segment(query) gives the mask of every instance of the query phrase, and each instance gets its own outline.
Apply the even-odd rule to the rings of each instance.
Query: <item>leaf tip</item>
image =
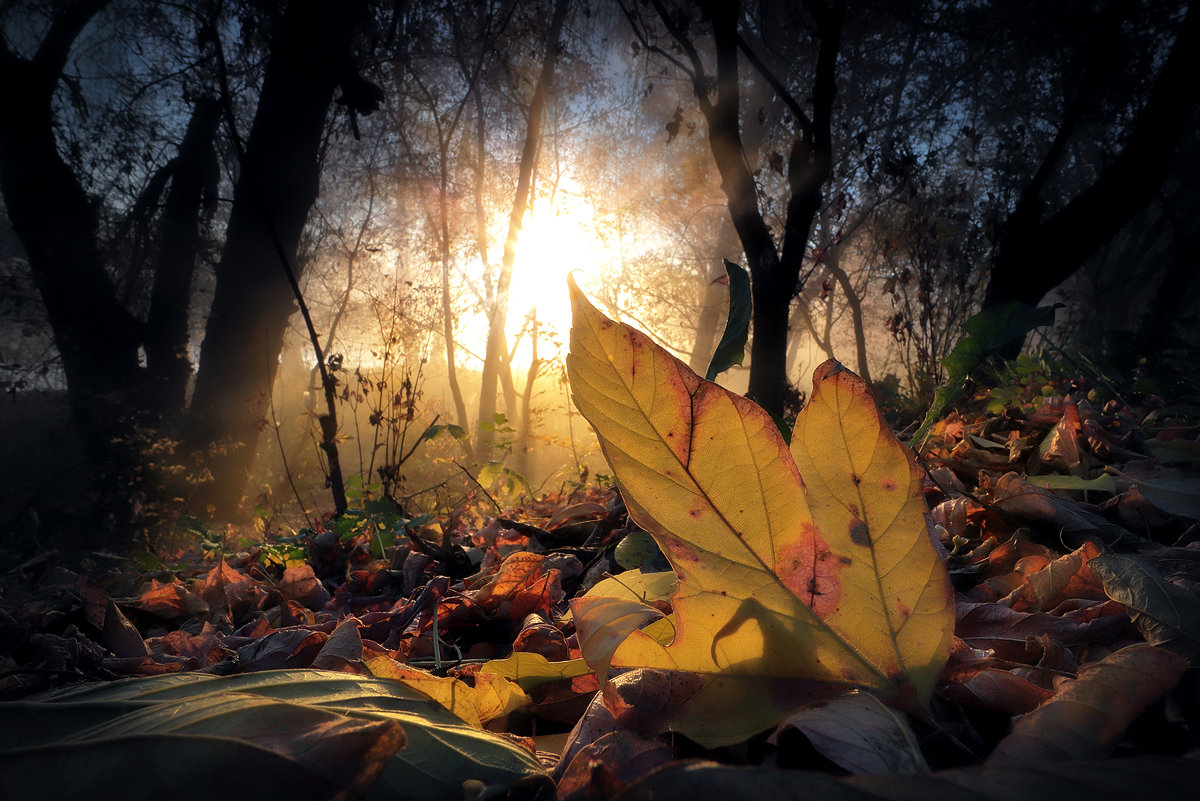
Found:
[[[813,379],[814,385],[826,379],[844,372],[848,372],[847,368],[837,360],[832,358],[825,361],[814,370]]]

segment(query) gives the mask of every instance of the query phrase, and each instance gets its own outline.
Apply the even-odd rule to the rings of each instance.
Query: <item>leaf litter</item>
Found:
[[[424,798],[679,798],[728,790],[729,798],[810,797],[813,791],[839,798],[1008,797],[1021,786],[1044,797],[1086,794],[1115,799],[1133,788],[1167,797],[1190,797],[1200,775],[1200,683],[1200,529],[1197,522],[1197,435],[1150,406],[1093,402],[1080,387],[1062,385],[1047,395],[997,408],[983,391],[931,425],[915,486],[928,507],[928,527],[954,591],[953,635],[925,703],[909,704],[870,682],[807,683],[771,697],[784,714],[777,724],[716,746],[684,737],[672,723],[703,688],[734,726],[745,698],[737,677],[626,663],[614,621],[661,649],[674,643],[679,623],[676,576],[655,571],[665,563],[614,486],[590,486],[528,499],[494,516],[459,512],[436,521],[444,547],[471,549],[473,574],[402,538],[376,555],[326,521],[306,535],[304,557],[274,561],[260,547],[210,558],[194,552],[153,570],[98,555],[75,572],[47,557],[11,567],[0,579],[0,710],[8,734],[0,752],[8,797],[84,797],[93,788],[154,773],[182,788],[183,796],[261,797],[265,786],[299,797],[401,797],[418,785]],[[68,779],[48,767],[68,755],[85,768]],[[251,763],[257,776],[235,780],[216,766]],[[590,668],[606,657],[620,667],[598,678]],[[586,626],[606,631],[587,655]],[[845,520],[849,541],[863,537]]]

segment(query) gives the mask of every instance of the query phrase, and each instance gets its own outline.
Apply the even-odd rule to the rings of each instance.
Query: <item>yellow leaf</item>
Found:
[[[481,728],[481,720],[477,705],[475,690],[459,680],[451,677],[439,677],[418,669],[402,666],[386,656],[379,655],[365,660],[365,664],[373,676],[395,680],[410,688],[422,693],[467,723],[477,728]]]
[[[571,608],[578,635],[582,657],[599,675],[603,685],[613,655],[632,633],[649,623],[663,617],[662,612],[644,602],[626,597],[616,597],[600,595],[586,595],[571,602]]]
[[[601,580],[585,593],[584,597],[606,596],[646,602],[669,599],[677,588],[677,578],[673,572],[660,572],[644,573],[638,570],[630,570],[615,576],[609,576]]]
[[[504,659],[491,660],[483,664],[479,674],[493,674],[516,683],[525,692],[547,683],[572,679],[586,674],[590,671],[583,659],[574,659],[562,662],[551,662],[542,654],[530,652],[514,652]]]
[[[796,419],[790,450],[804,480],[813,521],[833,550],[852,559],[839,574],[842,595],[848,602],[832,607],[824,622],[847,635],[854,647],[897,684],[911,683],[920,699],[928,698],[949,653],[953,634],[952,592],[944,565],[928,538],[922,489],[923,475],[907,448],[900,444],[882,419],[862,378],[829,360],[814,371],[812,397]],[[825,602],[817,598],[812,605],[819,609]]]
[[[481,670],[475,676],[474,703],[480,722],[485,723],[523,709],[530,705],[530,699],[518,684],[498,674]]]
[[[594,427],[634,521],[651,533],[669,559],[680,583],[673,597],[676,637],[667,647],[637,630],[616,649],[611,665],[683,670],[715,677],[743,677],[785,683],[803,679],[868,687],[923,705],[948,652],[953,623],[950,585],[925,529],[923,501],[913,491],[914,466],[880,421],[865,392],[854,404],[832,390],[813,400],[809,426],[801,429],[802,451],[821,465],[808,494],[793,456],[768,415],[752,402],[702,379],[640,332],[606,318],[589,303],[572,281],[573,323],[568,369],[575,404]],[[865,532],[848,527],[847,509],[837,512],[844,487],[824,472],[837,473],[840,462],[893,474],[895,489],[859,499],[859,518],[880,547],[859,546]],[[829,449],[871,447],[870,453],[842,454],[838,463],[816,441],[818,418],[828,425]],[[854,484],[849,470],[843,483]]]

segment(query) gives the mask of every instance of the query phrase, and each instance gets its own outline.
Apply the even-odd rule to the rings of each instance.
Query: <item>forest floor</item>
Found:
[[[931,525],[956,593],[953,649],[925,715],[895,713],[882,725],[875,710],[846,706],[824,718],[799,716],[744,742],[709,750],[666,733],[631,701],[627,708],[584,667],[568,604],[608,577],[668,570],[667,563],[630,521],[616,488],[591,485],[526,501],[496,514],[483,499],[450,514],[409,521],[370,501],[346,521],[323,520],[315,531],[191,532],[195,547],[163,559],[92,553],[78,569],[62,566],[50,551],[8,566],[0,577],[0,700],[30,702],[47,690],[129,678],[195,673],[222,677],[285,669],[403,678],[414,668],[473,689],[493,685],[482,667],[521,653],[541,655],[544,675],[474,722],[534,754],[553,779],[465,790],[479,799],[555,793],[562,799],[681,797],[714,787],[735,797],[800,797],[796,769],[817,783],[855,775],[855,797],[913,797],[946,792],[945,786],[889,784],[887,773],[921,773],[978,787],[1012,787],[1002,755],[1031,748],[1058,762],[1056,778],[1115,798],[1131,780],[1166,795],[1194,789],[1200,762],[1193,760],[1200,745],[1200,442],[1195,408],[1107,396],[1083,380],[1053,380],[1032,369],[1001,390],[981,391],[936,425],[921,457]],[[1088,781],[1068,772],[1072,758],[1092,766]],[[1123,764],[1123,780],[1093,766]],[[731,780],[720,766],[754,766]]]

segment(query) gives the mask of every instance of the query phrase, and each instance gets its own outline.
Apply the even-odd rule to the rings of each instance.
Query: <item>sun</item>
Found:
[[[567,287],[567,276],[575,271],[576,279],[585,290],[616,256],[605,242],[591,206],[577,195],[564,191],[561,186],[553,199],[539,199],[526,217],[519,241],[509,298],[508,333],[511,342],[534,309],[541,332],[552,330],[564,341],[570,329],[571,313]],[[518,351],[528,343],[527,334],[519,344]]]

